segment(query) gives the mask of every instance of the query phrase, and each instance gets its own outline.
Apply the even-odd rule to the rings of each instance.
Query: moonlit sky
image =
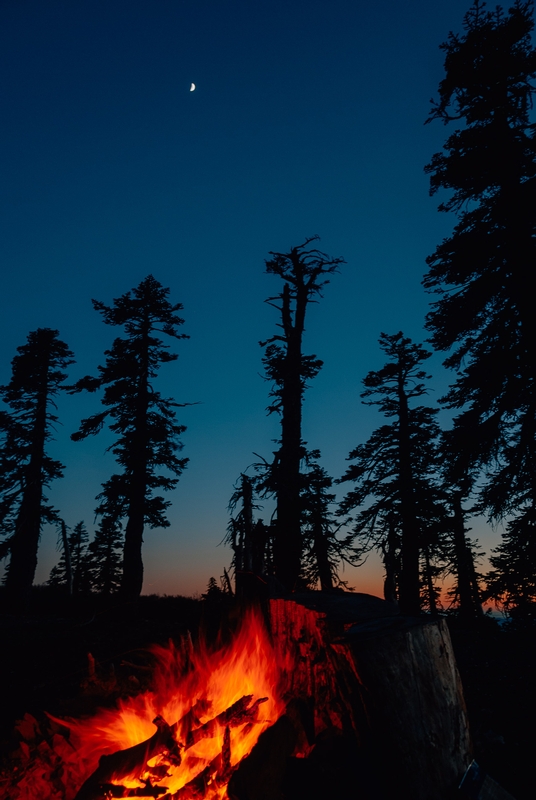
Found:
[[[430,198],[423,168],[449,132],[439,123],[423,126],[443,72],[443,54],[438,48],[450,30],[459,31],[470,0],[88,0],[0,0],[0,110],[2,305],[0,320],[0,383],[9,381],[11,360],[31,329],[55,327],[77,356],[68,380],[94,373],[118,330],[105,325],[91,306],[91,297],[109,303],[152,273],[184,307],[186,341],[177,342],[178,362],[162,368],[158,389],[180,402],[199,403],[179,411],[179,421],[187,425],[183,454],[191,460],[171,498],[170,528],[145,532],[145,593],[202,593],[210,576],[220,576],[232,555],[221,543],[228,519],[227,505],[236,479],[260,454],[270,460],[279,432],[278,418],[266,415],[269,386],[262,378],[260,341],[275,333],[277,312],[262,301],[282,288],[276,277],[263,274],[269,250],[284,251],[317,233],[322,251],[347,260],[307,317],[304,351],[321,357],[325,366],[305,395],[303,435],[309,446],[321,449],[323,465],[334,478],[345,472],[348,452],[366,439],[383,418],[359,402],[362,377],[385,362],[377,343],[380,332],[402,331],[417,341],[424,340],[423,322],[429,300],[421,286],[426,257],[452,228],[454,218],[437,212],[438,198]],[[96,493],[115,468],[108,433],[75,444],[68,439],[82,418],[100,409],[97,396],[61,397],[60,421],[50,452],[65,463],[65,478],[54,483],[49,497],[70,526],[83,518],[92,533]],[[381,568],[373,556],[360,570],[347,567],[343,576],[360,591],[381,594]],[[44,582],[57,558],[55,529],[43,530],[36,582]],[[431,403],[443,393],[449,378],[434,355]],[[499,538],[480,522],[474,530],[487,551]],[[269,519],[269,503],[260,516]]]

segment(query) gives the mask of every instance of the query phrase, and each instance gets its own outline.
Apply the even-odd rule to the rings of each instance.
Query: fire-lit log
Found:
[[[405,786],[413,800],[441,800],[450,796],[459,783],[471,761],[472,751],[463,692],[445,619],[423,621],[415,619],[406,621],[395,629],[378,630],[376,635],[360,632],[358,625],[347,634],[357,672],[366,688],[365,706],[370,726],[371,740],[377,753],[389,753],[390,773],[385,783],[393,790]]]
[[[114,781],[120,781],[135,775],[141,775],[146,768],[148,760],[156,756],[165,753],[172,759],[180,761],[180,753],[178,745],[174,738],[173,729],[162,718],[158,717],[153,721],[157,728],[155,734],[144,742],[109,755],[104,755],[100,758],[98,767],[84,783],[77,794],[75,800],[99,800],[108,796],[110,792],[109,785]],[[120,794],[112,796],[129,796]]]
[[[187,783],[180,789],[170,795],[170,800],[201,800],[206,796],[207,788],[211,783],[217,780],[217,776],[221,766],[221,755],[218,755],[196,777]]]
[[[228,797],[232,800],[243,800],[247,798],[258,800],[277,800],[281,795],[281,786],[289,756],[293,753],[298,738],[296,729],[289,717],[284,715],[261,735],[251,754],[247,757],[233,774],[228,785]]]
[[[200,727],[190,731],[185,746],[186,750],[202,739],[213,737],[220,728],[228,726],[234,727],[251,722],[256,720],[260,704],[264,703],[269,698],[260,698],[250,705],[253,695],[248,695],[243,697],[226,710]]]
[[[138,797],[142,798],[153,797],[160,797],[167,793],[167,788],[163,787],[153,786],[148,783],[140,788],[129,788],[115,784],[103,784],[100,788],[101,793],[98,797],[107,798],[121,798]]]
[[[147,762],[156,756],[164,755],[172,763],[178,765],[181,761],[181,749],[187,750],[202,739],[214,737],[222,727],[227,733],[230,728],[248,724],[256,721],[260,705],[268,698],[260,698],[251,705],[252,695],[245,695],[224,711],[206,723],[192,730],[186,730],[184,726],[197,718],[192,709],[180,720],[170,726],[160,716],[153,720],[158,729],[153,736],[139,744],[100,758],[98,767],[84,783],[77,794],[74,800],[100,800],[109,796],[119,797],[142,796],[150,797],[163,794],[159,787],[148,784],[146,788],[130,790],[116,783],[127,778],[140,778],[147,769]],[[199,785],[205,784],[208,777],[219,770],[228,773],[230,769],[230,742],[228,734],[224,738],[224,747],[223,760],[221,754],[198,777]],[[187,735],[185,745],[177,743],[177,734]],[[197,785],[194,779],[191,786],[192,792]]]
[[[323,731],[353,729],[360,752],[387,796],[407,796],[415,800],[444,800],[452,795],[471,760],[471,745],[463,693],[446,622],[441,619],[403,617],[395,605],[367,595],[311,593],[271,601],[270,614],[274,639],[292,643],[296,668],[288,678],[287,695],[301,698],[312,713],[315,741]],[[355,775],[356,790],[361,777]]]

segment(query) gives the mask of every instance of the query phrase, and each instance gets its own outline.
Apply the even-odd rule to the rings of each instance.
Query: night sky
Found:
[[[430,198],[424,166],[443,144],[448,131],[439,123],[423,125],[443,74],[443,53],[438,49],[450,30],[460,31],[468,0],[96,0],[0,0],[0,109],[2,304],[0,319],[0,383],[9,381],[11,360],[31,329],[55,327],[77,357],[68,380],[94,373],[118,330],[103,324],[90,298],[110,303],[152,273],[184,307],[186,341],[177,342],[178,362],[163,367],[157,388],[180,402],[199,403],[179,411],[179,421],[187,425],[183,454],[191,460],[171,498],[170,529],[145,531],[145,592],[190,594],[203,591],[210,576],[220,576],[232,553],[222,545],[234,481],[260,454],[270,460],[279,432],[278,418],[266,416],[269,386],[263,379],[259,341],[274,334],[278,313],[262,301],[282,288],[275,277],[263,274],[269,250],[284,251],[317,233],[322,251],[347,260],[307,319],[304,351],[321,357],[325,366],[305,395],[303,435],[309,447],[321,448],[323,464],[334,478],[345,472],[348,452],[367,438],[383,417],[360,403],[363,376],[384,363],[377,336],[402,330],[416,341],[424,340],[423,322],[429,300],[421,286],[426,257],[452,228],[454,218],[437,212],[438,198]],[[60,421],[50,452],[66,465],[65,478],[54,483],[49,497],[70,526],[83,519],[92,533],[96,493],[115,468],[108,433],[75,444],[68,439],[82,418],[100,409],[98,396],[61,397]],[[374,557],[359,571],[347,568],[344,577],[359,590],[381,593],[381,570]],[[36,582],[44,582],[57,558],[55,529],[43,531]],[[434,355],[431,405],[443,393],[449,378]],[[479,537],[487,550],[499,538],[480,523]],[[268,520],[271,505],[260,514]]]

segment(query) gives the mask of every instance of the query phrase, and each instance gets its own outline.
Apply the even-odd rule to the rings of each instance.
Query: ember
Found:
[[[274,651],[260,614],[249,611],[231,644],[211,650],[202,642],[195,649],[188,639],[179,646],[153,647],[157,661],[152,690],[121,701],[117,709],[103,709],[88,720],[53,720],[70,730],[69,747],[63,746],[61,776],[64,792],[58,795],[58,773],[54,782],[47,782],[35,793],[37,776],[33,770],[21,780],[13,797],[22,798],[38,797],[43,800],[60,796],[85,800],[109,797],[164,797],[184,800],[225,798],[229,778],[242,759],[250,753],[260,734],[280,717],[285,708],[282,698],[282,677],[288,668],[284,656]]]

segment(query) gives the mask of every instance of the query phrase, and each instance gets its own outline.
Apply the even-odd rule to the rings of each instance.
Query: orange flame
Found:
[[[278,719],[285,709],[281,695],[282,678],[289,668],[285,656],[274,651],[260,613],[248,612],[231,644],[212,650],[202,641],[196,649],[186,646],[152,647],[157,663],[152,690],[120,701],[117,709],[101,709],[92,719],[76,721],[62,721],[70,730],[74,751],[65,766],[85,779],[96,769],[100,756],[117,752],[146,741],[155,733],[154,719],[161,716],[172,728],[174,739],[179,744],[180,758],[174,760],[158,754],[150,759],[143,774],[115,775],[112,782],[131,788],[142,787],[147,779],[167,788],[166,798],[180,791],[180,800],[196,796],[194,787],[190,795],[188,783],[204,772],[205,787],[203,796],[208,800],[218,800],[226,796],[226,787],[231,771],[252,749],[261,733]],[[227,724],[224,712],[245,696],[252,696],[244,701],[245,715]],[[219,715],[223,717],[210,726],[205,724]],[[204,726],[204,736],[191,733]],[[222,761],[227,764],[227,776],[221,765]]]

